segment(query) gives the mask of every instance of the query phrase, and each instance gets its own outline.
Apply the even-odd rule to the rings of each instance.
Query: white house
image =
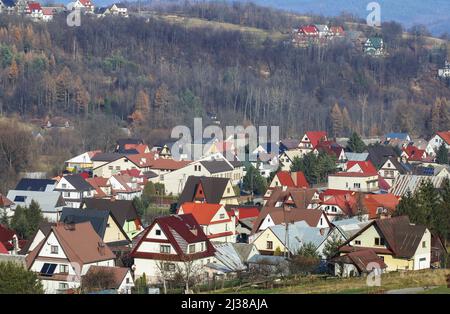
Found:
[[[93,197],[95,189],[79,174],[69,175],[62,177],[55,187],[55,191],[61,192],[61,194],[66,204],[66,206],[70,207],[79,208],[84,199]]]
[[[349,172],[340,172],[333,174],[328,175],[328,189],[344,190],[366,192],[371,192],[379,190],[378,183],[378,174],[369,173]]]
[[[441,131],[443,132],[438,132],[430,139],[426,148],[426,153],[432,156],[436,156],[437,153],[439,148],[443,143],[447,149],[450,149],[450,131]]]
[[[177,266],[183,269],[188,268],[198,273],[204,265],[208,264],[214,261],[214,248],[192,214],[186,214],[182,215],[173,215],[156,218],[153,222],[144,232],[142,236],[133,248],[131,255],[134,259],[134,274],[136,278],[142,277],[144,273],[149,283],[160,283],[164,281],[167,273],[172,273],[176,270]]]
[[[28,269],[37,273],[43,285],[45,292],[49,294],[59,293],[63,293],[70,289],[75,289],[80,286],[81,278],[89,269],[92,265],[103,266],[115,266],[115,255],[96,233],[89,221],[84,223],[67,225],[62,223],[53,226],[48,234],[30,253],[26,258],[27,266]]]

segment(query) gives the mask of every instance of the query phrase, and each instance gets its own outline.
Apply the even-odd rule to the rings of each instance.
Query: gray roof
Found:
[[[252,243],[232,243],[233,246],[236,251],[239,255],[241,260],[245,263],[252,257],[250,255],[253,249],[256,249],[255,245]]]
[[[291,253],[296,253],[304,244],[312,243],[317,249],[327,237],[330,230],[329,228],[317,228],[311,227],[304,221],[298,221],[293,224],[289,224],[288,229],[288,242],[289,240],[288,248]],[[284,225],[277,225],[270,227],[272,231],[283,244],[285,245],[286,226]]]
[[[78,191],[87,191],[94,190],[94,189],[82,176],[78,174],[73,174],[75,175],[68,175],[63,177]]]
[[[89,221],[99,236],[103,239],[104,237],[110,212],[109,210],[85,209],[78,209],[74,208],[64,207],[61,214],[60,221],[68,224],[73,223],[75,224]]]
[[[30,206],[32,199],[39,204],[41,208],[42,212],[53,213],[57,212],[66,204],[62,198],[60,193],[56,191],[48,191],[44,192],[38,191],[31,191],[9,190],[7,197],[15,203],[15,206]]]
[[[241,271],[246,270],[246,267],[242,260],[240,254],[239,255],[232,243],[212,242],[213,246],[215,250],[215,256],[218,261],[225,266],[231,271]]]
[[[347,240],[363,228],[368,224],[371,222],[369,221],[361,221],[356,217],[348,219],[344,219],[331,222],[340,232],[345,238]]]
[[[348,161],[366,161],[369,155],[369,153],[360,153],[346,152],[345,154]]]
[[[201,166],[202,165],[212,174],[220,173],[233,170],[233,168],[227,161],[223,160],[208,160],[204,161],[200,161]]]
[[[227,185],[230,179],[226,178],[207,177],[189,176],[187,180],[184,188],[179,198],[178,206],[186,202],[193,202],[195,194],[198,184],[202,184],[204,195],[206,199],[207,203],[211,203],[215,204],[219,203],[223,196]]]
[[[109,162],[117,160],[125,156],[123,155],[125,154],[111,153],[97,153],[90,159],[93,161],[100,161]]]
[[[433,184],[435,188],[441,188],[446,177],[444,176],[439,177],[435,176],[431,176],[415,175],[406,174],[404,175],[399,175],[395,180],[389,192],[397,196],[402,196],[406,195],[408,191],[414,194],[419,188],[422,182],[429,180]]]

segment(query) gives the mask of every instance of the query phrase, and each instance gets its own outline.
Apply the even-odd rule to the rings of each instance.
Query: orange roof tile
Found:
[[[200,225],[210,225],[211,221],[218,211],[223,205],[219,204],[199,203],[188,202],[181,205],[178,213],[182,210],[183,214],[192,214],[196,220]],[[226,219],[230,219],[228,212]]]

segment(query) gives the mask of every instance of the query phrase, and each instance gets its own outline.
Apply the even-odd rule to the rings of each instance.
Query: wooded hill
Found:
[[[92,18],[83,15],[80,27],[67,27],[65,16],[56,16],[52,22],[36,23],[14,16],[0,16],[0,109],[3,115],[18,113],[25,118],[42,118],[61,115],[76,119],[99,112],[117,117],[125,124],[130,123],[144,135],[155,129],[168,129],[178,124],[192,124],[192,117],[214,112],[223,125],[246,123],[280,125],[282,136],[297,136],[306,130],[325,129],[338,136],[347,135],[352,129],[367,136],[390,131],[406,131],[418,136],[428,136],[434,129],[450,129],[449,103],[450,93],[448,83],[437,79],[437,70],[447,58],[447,41],[430,40],[425,30],[416,27],[413,34],[405,35],[400,25],[386,22],[381,29],[371,29],[349,17],[327,19],[323,17],[307,17],[309,23],[327,23],[363,31],[366,36],[382,34],[389,54],[381,58],[364,55],[361,49],[348,40],[334,41],[326,45],[297,48],[289,44],[289,34],[292,27],[298,27],[306,18],[250,4],[232,4],[215,3],[175,6],[153,11],[142,18],[132,14],[128,19],[116,17]]]

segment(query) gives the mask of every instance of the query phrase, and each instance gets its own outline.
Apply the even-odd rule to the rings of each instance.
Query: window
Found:
[[[422,248],[426,248],[426,241],[423,241],[422,244]]]
[[[130,279],[128,278],[126,278],[126,284],[129,284],[130,283]]]
[[[383,238],[380,238],[376,237],[374,241],[375,245],[379,246],[383,246],[385,243]]]
[[[324,224],[323,223],[323,218],[320,218],[320,225]]]
[[[59,271],[61,273],[67,273],[69,272],[69,268],[68,265],[62,265],[61,263]]]
[[[159,236],[161,235],[161,230],[157,229],[156,231],[155,229],[155,234]]]
[[[360,188],[360,183],[354,183],[354,188]]]
[[[58,246],[52,245],[51,248],[51,254],[58,254]]]
[[[195,248],[195,244],[191,244],[190,246],[189,244],[189,254],[192,254],[196,252]]]
[[[62,184],[62,188],[64,189],[67,188],[67,184]]]
[[[116,166],[116,170],[120,170],[121,169],[120,166]]]
[[[219,217],[221,219],[225,219],[225,214],[220,214]]]
[[[229,188],[227,188],[227,193],[230,193],[231,191],[231,189]]]
[[[161,245],[160,248],[160,253],[169,254],[171,250],[171,249],[170,245]]]
[[[273,248],[273,242],[271,241],[267,241],[266,248],[270,250],[274,249]]]
[[[113,166],[108,166],[109,171],[110,170],[113,170]]]
[[[359,240],[355,240],[354,243],[356,245],[361,245],[361,241]]]
[[[68,284],[66,283],[59,283],[59,288],[60,290],[64,290],[68,289]]]
[[[332,212],[337,212],[337,209],[334,205],[332,208]]]
[[[205,245],[202,241],[201,246],[201,251],[204,251],[204,245]],[[208,263],[209,263],[209,262],[208,261]]]

